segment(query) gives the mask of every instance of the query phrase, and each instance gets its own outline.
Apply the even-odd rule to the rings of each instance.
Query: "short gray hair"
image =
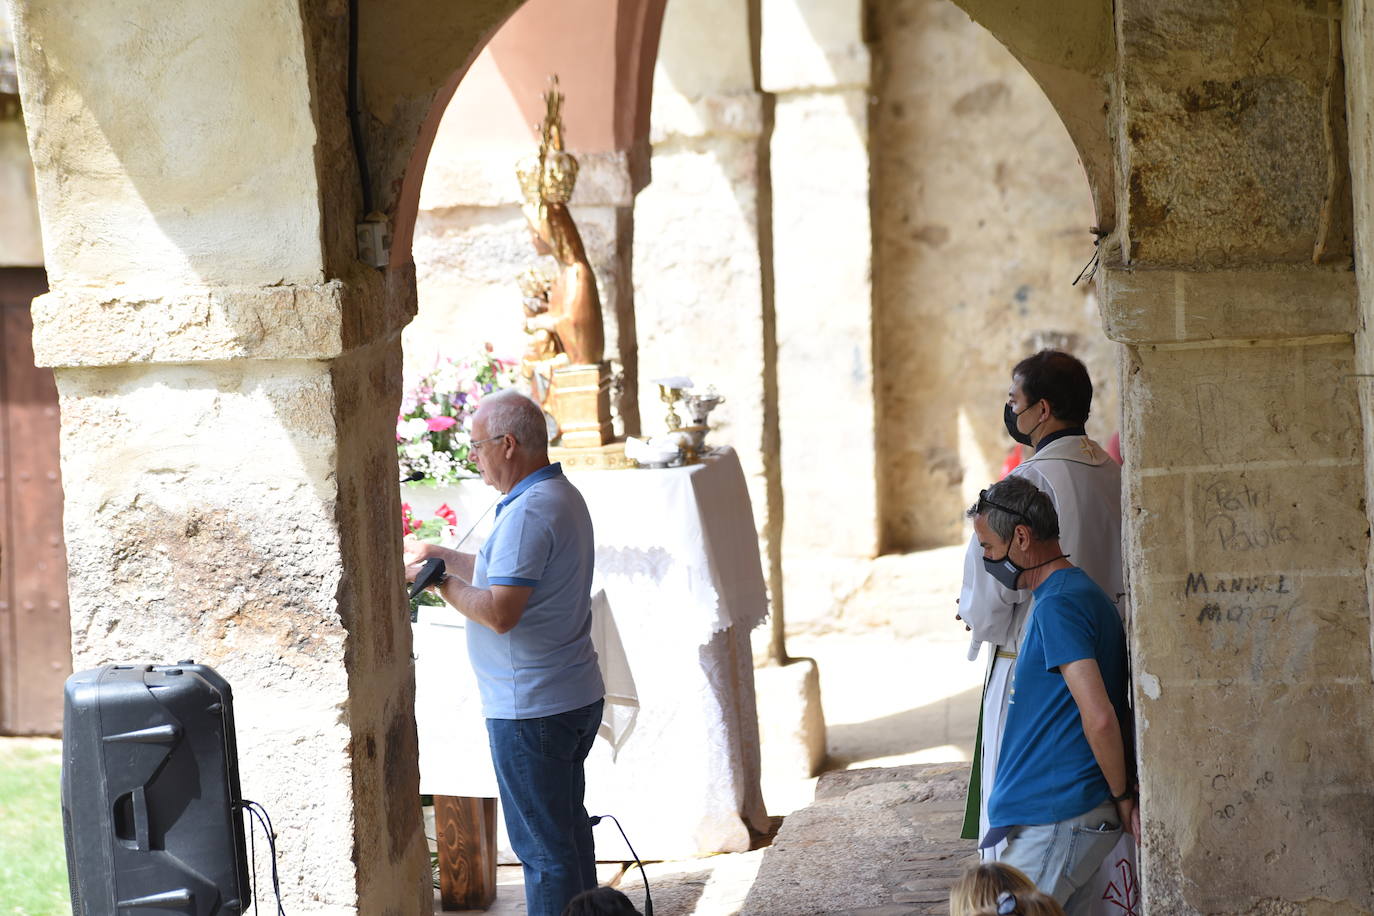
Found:
[[[1044,541],[1057,539],[1060,533],[1058,516],[1050,497],[1027,480],[1013,475],[1005,478],[980,493],[978,501],[965,513],[969,519],[984,515],[988,525],[1001,539],[1011,541],[1017,525],[1027,525],[1034,539]]]
[[[503,389],[488,395],[481,401],[479,408],[486,422],[486,430],[489,436],[512,435],[520,446],[527,451],[546,452],[548,447],[548,430],[543,410],[528,396],[517,389]]]

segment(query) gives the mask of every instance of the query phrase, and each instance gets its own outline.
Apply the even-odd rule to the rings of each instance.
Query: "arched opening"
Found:
[[[1092,432],[1103,442],[1117,429],[1116,354],[1103,337],[1091,284],[1070,285],[1093,252],[1093,208],[1071,140],[1037,84],[1000,45],[951,3],[888,5],[876,14],[878,69],[873,85],[855,89],[848,124],[852,201],[867,227],[858,260],[873,262],[874,279],[862,302],[836,310],[865,313],[859,325],[874,340],[858,371],[869,379],[869,452],[877,486],[864,506],[797,500],[785,526],[762,533],[782,540],[799,582],[820,563],[844,572],[830,580],[813,619],[807,620],[806,596],[796,600],[803,629],[840,618],[890,625],[901,566],[875,557],[960,540],[967,496],[996,477],[1010,445],[996,421],[1012,362],[1046,345],[1077,351],[1089,363],[1098,389]],[[823,494],[836,465],[814,459],[817,416],[782,433],[783,451],[767,454],[766,438],[778,439],[778,413],[803,418],[814,395],[804,385],[779,386],[780,374],[822,385],[804,348],[826,349],[818,321],[780,301],[792,348],[779,357],[771,288],[776,270],[787,270],[789,284],[805,283],[809,272],[795,251],[769,250],[775,213],[822,219],[825,194],[804,198],[811,175],[770,173],[779,138],[773,131],[777,99],[790,105],[784,130],[807,131],[807,91],[760,92],[755,69],[760,23],[741,49],[742,74],[712,74],[714,60],[690,54],[691,40],[678,31],[665,32],[655,73],[652,151],[644,162],[653,179],[635,198],[608,201],[583,198],[576,215],[603,245],[603,297],[612,301],[624,289],[640,373],[638,406],[645,429],[657,421],[656,392],[644,382],[666,358],[728,374],[742,350],[721,345],[721,324],[758,337],[744,353],[757,370],[728,376],[758,399],[729,413],[729,432],[756,437],[760,468],[753,501],[757,514],[773,484]],[[511,168],[533,141],[531,104],[553,62],[517,73],[483,53],[471,67],[437,127],[418,204],[414,249],[421,312],[407,333],[407,359],[425,365],[447,333],[460,328],[471,350],[489,341],[507,355],[521,343],[515,275],[530,261]],[[963,665],[959,689],[841,726],[858,744],[850,765],[874,758],[941,760],[971,742],[976,716],[976,666]],[[881,754],[863,747],[864,735],[919,726],[948,713],[953,697],[969,721],[937,742]],[[744,282],[755,298],[742,315],[732,252],[709,244],[708,235],[733,219],[747,228],[733,255],[756,262]],[[851,508],[875,532],[869,544],[835,546],[833,522],[847,523]],[[733,78],[736,120],[708,121],[701,98],[725,96]],[[714,296],[694,297],[689,284],[704,282]],[[583,154],[569,109],[571,147]],[[561,71],[564,90],[574,98],[575,81]],[[861,102],[871,87],[878,101],[871,111]],[[692,11],[705,26],[710,3]],[[633,277],[618,237],[633,254]],[[824,372],[838,365],[826,352]]]

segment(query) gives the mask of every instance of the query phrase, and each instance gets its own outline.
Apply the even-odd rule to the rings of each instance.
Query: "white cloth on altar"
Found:
[[[767,616],[767,601],[748,489],[736,454],[728,448],[714,450],[701,464],[662,470],[564,471],[582,493],[592,516],[597,547],[594,591],[604,591],[607,620],[613,620],[626,673],[630,671],[640,709],[627,726],[627,708],[611,701],[618,654],[607,646],[601,666],[607,679],[610,728],[621,728],[618,748],[599,740],[588,759],[586,805],[591,814],[615,814],[642,858],[667,859],[749,849],[751,829],[767,829],[760,782],[759,739],[749,632]],[[440,632],[427,612],[420,617],[430,628],[416,630],[417,722],[420,734],[421,791],[430,794],[491,797],[497,794],[479,705],[462,636],[462,618],[450,609],[457,622]],[[465,533],[496,494],[478,481],[453,491],[415,488],[404,496],[422,518],[443,502],[458,514],[456,531]],[[623,841],[613,827],[597,831],[598,857],[629,859]],[[461,549],[474,551],[490,529],[488,516]],[[597,641],[599,656],[608,641]]]
[[[421,794],[493,797],[497,795],[495,775],[491,763],[475,675],[467,661],[466,626],[474,625],[451,607],[422,607],[412,628],[416,669],[416,713],[421,765]],[[639,705],[633,677],[616,624],[604,592],[598,591],[592,598],[592,638],[606,691],[605,704],[598,734],[607,741],[613,761],[635,728]],[[446,781],[451,769],[445,762],[454,756],[471,757],[461,785]]]
[[[591,637],[596,651],[605,691],[605,701],[602,720],[597,733],[610,745],[613,761],[634,730],[640,706],[630,665],[612,611],[603,591],[597,591],[592,598],[592,626]]]

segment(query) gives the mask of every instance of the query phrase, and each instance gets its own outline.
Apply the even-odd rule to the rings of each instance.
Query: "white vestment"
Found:
[[[1101,447],[1086,436],[1066,436],[1053,440],[1010,472],[1029,481],[1050,496],[1060,521],[1060,545],[1064,553],[1115,601],[1125,621],[1127,613],[1121,554],[1121,498],[1120,469]],[[959,605],[960,615],[973,632],[968,657],[975,660],[984,642],[992,647],[982,709],[979,821],[980,836],[989,832],[987,805],[994,783],[1003,732],[1011,677],[1030,605],[1031,592],[1006,590],[983,568],[983,549],[973,537],[966,553]],[[998,844],[988,857],[995,858],[1005,844]],[[1115,863],[1119,858],[1115,851],[1107,860]]]

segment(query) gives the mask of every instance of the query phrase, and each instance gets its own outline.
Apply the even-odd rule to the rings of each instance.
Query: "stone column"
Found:
[[[403,267],[381,273],[358,264],[351,253],[354,179],[341,117],[342,94],[320,88],[340,62],[297,4],[276,0],[169,6],[149,0],[76,7],[58,0],[14,4],[21,87],[36,171],[52,292],[34,304],[36,356],[55,369],[60,392],[74,662],[78,670],[113,662],[160,663],[189,658],[218,668],[234,687],[243,791],[267,807],[276,823],[285,907],[290,913],[427,913],[431,895],[419,813],[410,642],[403,606],[393,430],[400,368],[399,328],[414,310],[413,276]]]
[[[713,383],[727,400],[711,414],[711,442],[731,445],[739,454],[747,479],[766,572],[780,566],[781,496],[774,491],[779,472],[771,443],[776,441],[776,405],[770,397],[771,354],[760,235],[760,149],[765,123],[765,99],[755,88],[751,29],[746,5],[730,0],[688,0],[668,6],[655,71],[650,135],[652,182],[637,197],[635,207],[634,281],[640,364],[639,403],[645,436],[663,433],[666,408],[652,378],[688,373],[700,387]],[[775,613],[781,606],[780,582],[770,582]]]
[[[1350,271],[1349,208],[1337,21],[1299,5],[1254,8],[1137,0],[1117,5],[1119,60],[1114,126],[1120,150],[1121,252],[1103,278],[1107,333],[1128,346],[1123,376],[1126,544],[1133,611],[1132,642],[1145,835],[1142,866],[1146,913],[1366,913],[1373,905],[1374,796],[1370,774],[1374,717],[1367,585],[1368,521],[1364,506],[1366,454],[1357,380],[1355,286]]]
[[[820,617],[861,583],[878,548],[876,474],[868,132],[869,55],[862,36],[863,4],[858,0],[762,0],[761,88],[777,97],[770,150],[781,479],[787,495],[787,517],[782,538],[789,617],[796,622]]]

